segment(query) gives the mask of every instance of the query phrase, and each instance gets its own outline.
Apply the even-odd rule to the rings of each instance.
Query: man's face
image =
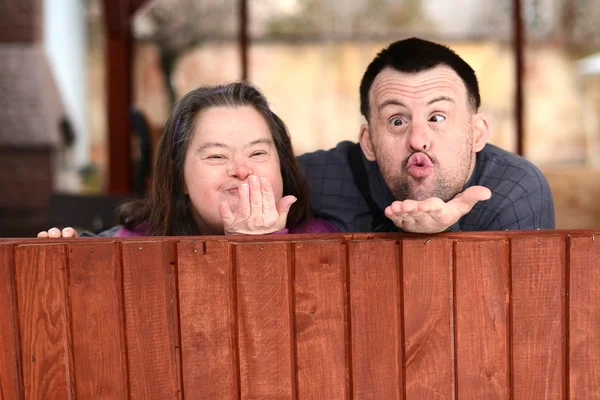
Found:
[[[448,201],[461,191],[473,170],[476,152],[482,149],[485,142],[481,143],[481,124],[473,122],[475,117],[469,105],[466,88],[459,76],[449,67],[441,66],[430,70],[411,74],[399,72],[391,68],[384,69],[377,76],[369,92],[370,114],[368,124],[361,129],[361,145],[368,159],[378,163],[384,179],[396,200],[424,200],[433,196]],[[474,136],[474,126],[477,132]]]

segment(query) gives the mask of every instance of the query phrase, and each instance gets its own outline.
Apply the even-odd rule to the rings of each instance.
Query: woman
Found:
[[[257,89],[246,83],[237,82],[225,85],[199,88],[187,94],[174,106],[158,145],[154,169],[151,193],[147,199],[131,201],[120,206],[117,212],[117,221],[121,225],[113,236],[177,236],[233,234],[306,233],[336,232],[335,228],[326,221],[309,218],[308,186],[294,155],[290,138],[284,123],[271,111],[265,98]],[[77,237],[76,230],[67,227],[63,231],[53,228],[39,233],[37,237]]]

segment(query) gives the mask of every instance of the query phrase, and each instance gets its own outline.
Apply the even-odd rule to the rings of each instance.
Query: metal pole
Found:
[[[239,43],[240,49],[241,75],[241,79],[245,81],[248,80],[248,0],[239,0]]]
[[[513,46],[515,57],[515,110],[514,108],[517,139],[517,154],[521,155],[525,155],[524,140],[524,117],[525,113],[524,98],[524,48],[525,40],[521,4],[521,0],[513,0]]]

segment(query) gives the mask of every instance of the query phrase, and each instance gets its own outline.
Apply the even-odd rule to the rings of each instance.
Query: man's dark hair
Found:
[[[400,72],[407,73],[416,73],[432,69],[439,66],[446,66],[454,70],[464,83],[467,91],[469,103],[474,113],[479,109],[481,102],[478,83],[474,70],[460,57],[451,49],[443,45],[417,38],[411,38],[392,43],[386,48],[380,51],[367,68],[363,76],[360,86],[360,109],[362,114],[368,121],[370,112],[369,103],[369,91],[378,74],[385,68],[390,67]]]

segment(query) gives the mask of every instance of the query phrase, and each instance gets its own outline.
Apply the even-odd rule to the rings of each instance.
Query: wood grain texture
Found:
[[[239,353],[241,397],[249,399],[261,398],[276,399],[291,399],[295,394],[294,362],[293,358],[291,301],[290,290],[290,245],[286,243],[245,243],[235,245]]]
[[[0,362],[0,399],[22,398],[21,363],[19,347],[19,334],[17,318],[14,272],[13,246],[9,244],[0,244],[0,328]]]
[[[511,239],[512,295],[512,345],[512,375],[514,399],[531,399],[535,398],[562,399],[564,394],[564,382],[563,377],[566,372],[563,357],[563,343],[565,329],[563,325],[564,313],[563,305],[565,289],[565,253],[564,240],[560,237],[540,238],[530,237]]]
[[[239,394],[237,371],[234,302],[234,278],[229,245],[224,242],[210,242],[205,244],[199,241],[178,243],[178,269],[181,331],[182,369],[184,393],[191,398],[222,399],[237,399]]]
[[[346,283],[344,247],[340,241],[329,241],[327,242],[315,242],[297,243],[295,249],[295,268],[294,283],[296,344],[298,393],[298,399],[346,399],[350,394],[347,379],[345,317],[345,293]]]
[[[400,307],[399,250],[395,241],[364,241],[349,243],[349,283],[352,367],[352,398],[387,399],[397,399],[401,397],[402,390],[402,361]]]
[[[72,338],[76,391],[77,397],[86,399],[99,398],[127,398],[128,393],[127,384],[126,355],[124,332],[122,289],[122,273],[118,246],[113,243],[98,243],[94,244],[71,244],[68,248],[69,272],[69,287],[72,321]]]
[[[125,306],[126,338],[131,399],[147,398],[170,399],[178,398],[178,381],[176,328],[172,302],[176,301],[173,291],[173,269],[168,260],[168,255],[163,242],[143,241],[145,242],[122,242],[124,300]]]
[[[64,245],[16,246],[14,254],[16,267],[15,274],[19,322],[21,337],[21,349],[23,373],[24,395],[25,399],[73,399],[73,374],[69,352],[68,333],[68,313],[66,300],[65,281],[66,260]]]
[[[509,287],[508,242],[503,240],[498,241],[460,242],[455,243],[455,298],[456,320],[457,398],[474,399],[508,399],[509,395],[508,325]]]
[[[406,399],[452,398],[454,370],[453,355],[453,328],[451,324],[452,310],[452,297],[451,242],[446,239],[415,239],[403,241],[403,257],[402,262],[403,270],[406,380]]]
[[[600,399],[600,336],[597,332],[600,328],[600,236],[596,237],[586,236],[571,239],[570,254],[570,283],[569,287],[570,333],[569,375],[570,381],[570,399]]]

